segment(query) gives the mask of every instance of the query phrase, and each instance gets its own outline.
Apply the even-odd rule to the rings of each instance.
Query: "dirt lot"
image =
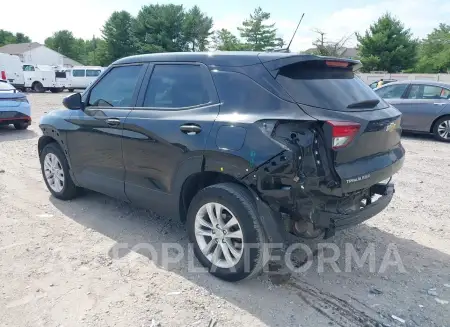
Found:
[[[178,242],[184,250],[188,248],[184,225],[99,194],[91,193],[70,202],[62,202],[51,197],[42,180],[37,154],[37,143],[40,133],[38,126],[39,118],[46,112],[59,107],[64,94],[30,94],[34,124],[26,131],[17,131],[12,128],[0,128],[0,326],[151,326],[208,326],[211,319],[221,326],[450,326],[450,216],[450,144],[439,143],[428,137],[404,136],[407,157],[404,168],[394,179],[397,189],[395,199],[386,211],[364,224],[337,235],[336,241],[343,254],[346,243],[354,245],[360,255],[372,245],[376,251],[374,266],[366,263],[360,267],[354,262],[345,273],[345,254],[339,257],[337,264],[341,272],[337,272],[327,263],[319,274],[317,257],[309,270],[295,275],[287,285],[274,286],[265,274],[253,280],[235,284],[222,282],[207,274],[189,272],[186,261],[166,267],[161,262],[163,242]],[[382,271],[384,253],[398,254],[405,271],[401,272],[398,264]],[[152,244],[159,251],[152,255],[147,251],[132,251],[133,246],[144,242]],[[128,248],[116,251],[125,242]]]

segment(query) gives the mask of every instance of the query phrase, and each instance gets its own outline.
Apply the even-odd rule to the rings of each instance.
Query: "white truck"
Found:
[[[57,77],[57,72],[52,69],[46,69],[46,67],[37,65],[29,64],[23,64],[23,71],[25,88],[31,88],[33,91],[41,93],[49,90],[54,93],[60,92],[64,90],[67,80],[62,75],[61,78]]]
[[[4,53],[0,53],[0,79],[8,81],[11,84],[16,88],[22,91],[25,87],[24,75],[22,69],[22,63],[19,57],[15,55],[6,54]]]

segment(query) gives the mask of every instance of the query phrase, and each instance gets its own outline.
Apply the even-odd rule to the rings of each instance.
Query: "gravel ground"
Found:
[[[320,263],[331,251],[321,252],[306,272],[297,272],[288,284],[274,286],[264,274],[255,279],[235,284],[225,283],[205,273],[188,272],[188,263],[184,261],[168,266],[163,263],[163,242],[178,242],[184,250],[188,248],[184,226],[176,221],[156,216],[149,211],[91,192],[73,201],[65,202],[54,199],[46,189],[42,179],[37,156],[37,143],[40,133],[37,122],[44,113],[60,106],[64,94],[30,94],[34,122],[28,131],[17,131],[12,128],[0,128],[0,307],[0,326],[159,326],[209,326],[217,322],[216,326],[450,326],[450,204],[448,185],[450,170],[450,144],[439,143],[428,137],[406,135],[402,141],[408,152],[404,168],[394,178],[397,190],[395,198],[387,210],[364,224],[338,234],[335,238],[341,254],[334,268],[328,263],[319,273]],[[368,249],[374,250],[375,256],[360,267],[354,262],[345,269],[350,260],[345,260],[346,244],[354,247],[360,256]],[[143,242],[151,243],[157,251],[152,254],[144,249],[136,250],[133,246]],[[395,265],[385,268],[389,258]],[[127,243],[127,248],[118,251],[122,243]]]

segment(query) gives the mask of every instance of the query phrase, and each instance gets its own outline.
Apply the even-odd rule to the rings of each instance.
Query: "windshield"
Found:
[[[313,61],[311,62],[303,62],[290,65],[281,68],[276,79],[298,103],[321,108],[333,110],[354,110],[356,107],[361,110],[368,109],[381,109],[389,106],[374,93],[372,89],[357,77],[350,68],[332,67],[326,66],[325,61]],[[355,107],[355,104],[368,104],[366,108],[360,105]],[[379,100],[374,106],[375,100]]]

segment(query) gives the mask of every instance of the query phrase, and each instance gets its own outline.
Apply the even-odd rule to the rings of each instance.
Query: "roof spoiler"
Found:
[[[314,61],[331,61],[348,62],[350,67],[355,71],[361,67],[361,62],[357,60],[350,59],[344,58],[330,57],[310,55],[289,54],[285,53],[260,53],[258,56],[261,61],[266,68],[270,71],[275,71],[285,66],[301,62]]]

